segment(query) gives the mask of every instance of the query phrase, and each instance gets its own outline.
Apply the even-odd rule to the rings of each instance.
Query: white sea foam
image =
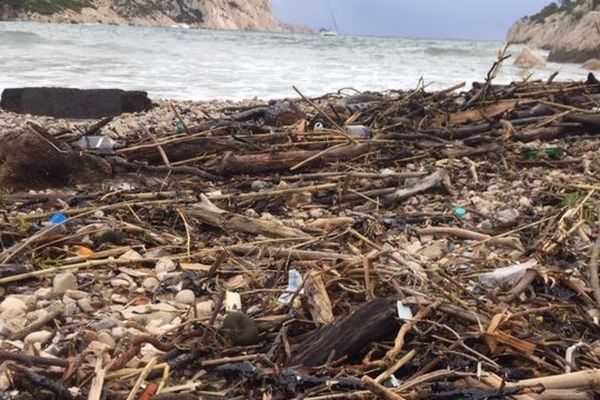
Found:
[[[296,85],[309,95],[319,95],[347,87],[364,90],[407,89],[415,87],[421,76],[432,89],[448,87],[460,82],[482,81],[494,60],[503,43],[423,39],[356,37],[341,36],[324,38],[316,35],[209,31],[205,30],[98,25],[68,25],[10,22],[0,22],[0,88],[45,85],[89,88],[110,87],[146,90],[154,97],[199,100],[213,99],[274,98],[295,96],[291,86]],[[502,68],[498,82],[507,83],[533,73],[534,77],[547,78],[553,71],[560,71],[559,79],[585,79],[586,72],[574,64],[548,64],[548,68],[529,71],[516,69],[509,59]],[[510,50],[517,54],[518,47]]]

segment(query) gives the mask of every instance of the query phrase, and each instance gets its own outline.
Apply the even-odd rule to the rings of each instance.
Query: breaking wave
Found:
[[[22,45],[33,44],[40,43],[46,40],[40,35],[36,33],[27,31],[22,31],[10,30],[0,31],[0,46],[4,45],[7,46]]]

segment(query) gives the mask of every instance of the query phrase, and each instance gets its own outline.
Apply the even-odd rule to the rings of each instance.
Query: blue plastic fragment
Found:
[[[454,216],[458,218],[462,218],[466,215],[467,211],[465,208],[461,207],[456,207],[454,211]]]
[[[61,213],[56,213],[50,218],[49,222],[55,225],[57,225],[65,223],[68,219],[68,218],[65,214]]]

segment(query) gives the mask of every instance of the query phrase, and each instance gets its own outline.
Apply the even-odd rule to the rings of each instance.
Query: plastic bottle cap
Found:
[[[456,207],[454,211],[454,216],[458,218],[462,218],[466,215],[467,211],[465,208],[461,207]]]
[[[50,218],[49,222],[55,225],[57,225],[65,223],[68,219],[68,218],[65,214],[61,213],[56,213]]]

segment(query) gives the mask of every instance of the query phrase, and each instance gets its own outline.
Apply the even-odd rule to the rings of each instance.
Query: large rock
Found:
[[[526,46],[515,60],[514,65],[520,68],[545,68],[546,64],[544,58],[533,51]]]
[[[592,58],[600,57],[600,47],[589,48],[585,48],[579,47],[575,48],[563,46],[559,46],[552,49],[547,59],[552,62],[567,63],[581,63]]]
[[[59,187],[71,184],[95,182],[107,177],[112,173],[111,165],[100,157],[73,151],[67,146],[57,141],[50,135],[37,128],[28,125],[20,132],[11,132],[0,135],[0,187],[4,187],[14,190],[42,189],[52,187]]]
[[[3,90],[0,107],[8,111],[23,114],[27,114],[49,116],[57,118],[70,118],[93,119],[119,115],[123,113],[129,113],[145,111],[152,107],[152,103],[145,92],[139,91],[126,91],[118,89],[92,89],[88,90],[64,88],[39,87],[41,88],[11,88]]]
[[[600,59],[596,58],[594,58],[587,60],[581,67],[587,70],[600,70]]]
[[[513,25],[508,35],[508,42],[526,44],[530,46],[551,50],[547,60],[553,62],[561,62],[582,63],[591,58],[600,58],[600,49],[598,21],[600,20],[600,5],[594,0],[580,0],[562,8],[556,7],[550,12],[543,12],[533,16],[523,18]]]

